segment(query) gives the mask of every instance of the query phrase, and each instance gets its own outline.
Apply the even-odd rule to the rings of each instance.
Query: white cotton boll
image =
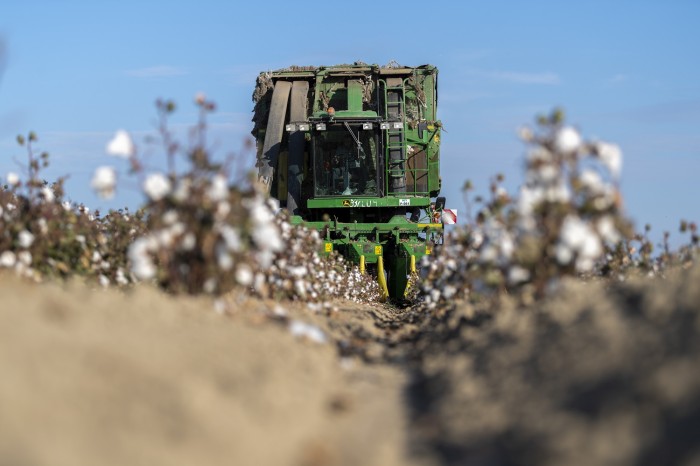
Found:
[[[306,339],[312,342],[319,344],[326,343],[327,339],[325,335],[321,329],[313,325],[296,320],[292,320],[289,325],[289,330],[294,337]]]
[[[277,317],[286,318],[289,314],[289,312],[284,308],[278,304],[276,305],[275,305],[272,311],[273,315]]]
[[[226,271],[230,270],[233,266],[233,258],[224,247],[217,247],[216,256],[218,265],[221,270]]]
[[[548,165],[543,165],[536,170],[534,170],[537,181],[543,183],[551,183],[557,180],[559,176],[559,172],[558,168],[550,164],[546,164]]]
[[[253,286],[255,290],[258,294],[262,294],[265,283],[265,276],[261,273],[257,273],[254,279]]]
[[[296,267],[290,267],[288,268],[288,272],[291,276],[296,278],[300,278],[306,275],[307,271],[305,267],[303,266],[298,266]]]
[[[561,203],[563,204],[569,202],[571,199],[571,192],[568,186],[562,178],[556,185],[548,187],[543,190],[544,195],[544,199],[549,202],[556,203]]]
[[[582,143],[582,139],[577,130],[570,126],[566,126],[558,130],[554,138],[554,146],[557,151],[561,153],[567,154],[575,152],[579,149]]]
[[[242,286],[246,287],[250,286],[253,282],[254,277],[252,269],[246,264],[239,264],[236,269],[235,276],[236,281]]]
[[[168,229],[162,229],[164,230],[159,230],[154,233],[153,237],[157,244],[157,248],[167,249],[172,245],[174,240],[174,236],[172,232]]]
[[[17,258],[21,264],[23,264],[26,266],[30,266],[32,262],[32,254],[28,251],[21,251],[17,254]]]
[[[229,195],[228,179],[219,173],[212,178],[211,183],[207,191],[207,195],[211,200],[216,202],[226,200]]]
[[[114,168],[107,166],[100,166],[95,171],[91,183],[92,190],[95,190],[99,197],[106,199],[111,199],[114,195],[117,177]]]
[[[217,285],[218,284],[216,279],[217,278],[211,277],[204,282],[203,287],[204,292],[208,294],[212,294],[216,291]]]
[[[254,204],[250,209],[250,217],[252,222],[257,226],[266,224],[270,223],[274,220],[274,216],[270,210],[266,206],[262,204]]]
[[[39,228],[40,232],[44,235],[48,233],[48,225],[46,219],[42,217],[37,221]],[[0,207],[0,215],[2,214],[2,210]]]
[[[12,267],[16,264],[16,259],[17,261],[16,255],[11,251],[4,251],[0,256],[0,266],[7,268],[11,268]]]
[[[99,283],[102,287],[106,287],[109,286],[110,283],[109,278],[102,274],[98,276]]]
[[[513,266],[509,269],[507,278],[509,283],[515,285],[526,282],[530,279],[530,272],[524,268],[519,266]]]
[[[107,144],[106,149],[107,154],[114,156],[125,158],[131,158],[135,153],[135,146],[128,132],[119,129],[115,134],[114,138]]]
[[[102,259],[102,257],[100,253],[96,250],[92,253],[91,261],[94,263],[100,262]]]
[[[588,257],[580,256],[576,262],[575,267],[578,272],[587,272],[593,269],[594,265],[595,265],[595,261]]]
[[[148,280],[154,277],[156,273],[156,268],[152,262],[148,257],[143,256],[138,258],[138,260],[132,262],[132,266],[131,270],[135,277],[140,280]]]
[[[223,219],[229,214],[231,210],[231,206],[229,202],[223,201],[222,201],[217,204],[216,209],[216,214],[218,218]]]
[[[191,181],[189,178],[183,178],[179,180],[175,190],[173,194],[174,199],[179,202],[183,202],[189,199],[190,195]]]
[[[588,259],[596,259],[603,253],[603,249],[599,237],[591,232],[586,236],[584,241],[580,248],[579,256]]]
[[[551,163],[553,160],[553,154],[548,150],[543,147],[539,146],[528,151],[526,155],[526,159],[529,165],[535,165],[545,163]]]
[[[20,178],[16,173],[12,172],[8,172],[6,176],[6,181],[8,185],[14,187],[20,184]]]
[[[116,275],[115,280],[117,284],[122,285],[126,285],[129,283],[127,278],[126,277],[122,268],[118,268],[116,272]]]
[[[63,201],[62,204],[62,206],[65,211],[69,211],[72,210],[72,206],[70,202],[68,201]]]
[[[182,222],[176,222],[168,228],[168,229],[173,236],[179,236],[183,235],[186,231],[187,230],[187,226]]]
[[[484,242],[484,235],[482,231],[480,230],[476,230],[471,233],[472,245],[475,248],[479,248]]]
[[[242,249],[242,244],[239,231],[228,225],[224,225],[220,227],[220,231],[221,235],[229,250],[233,252],[238,252]]]
[[[574,249],[579,249],[584,243],[588,235],[593,234],[589,226],[577,216],[569,215],[564,219],[560,233],[560,239],[562,243],[567,245]]]
[[[612,217],[607,215],[598,220],[596,224],[596,228],[601,237],[605,242],[613,244],[617,243],[622,239],[620,234],[615,226],[614,221]]]
[[[162,215],[162,220],[165,225],[171,225],[175,224],[178,220],[179,218],[178,213],[175,209],[171,209],[166,212]]]
[[[266,203],[270,210],[271,209],[273,213],[274,212],[278,211],[280,208],[280,204],[278,199],[271,197],[267,199]]]
[[[602,179],[600,175],[596,172],[590,169],[586,169],[580,174],[579,179],[584,188],[594,194],[599,194],[604,192],[605,188],[605,184]]]
[[[593,201],[594,207],[598,210],[604,210],[614,205],[616,201],[617,192],[614,186],[609,184],[604,186],[604,188]]]
[[[531,128],[524,126],[519,128],[518,128],[517,132],[518,136],[522,141],[527,142],[531,142],[534,138],[534,133]]]
[[[274,260],[274,254],[271,250],[267,249],[259,250],[255,256],[256,261],[263,269],[268,268],[271,266]]]
[[[301,299],[305,299],[306,297],[306,291],[305,282],[300,279],[296,279],[294,283],[294,288],[295,292]]]
[[[189,251],[193,250],[196,245],[196,238],[194,234],[190,232],[189,231],[182,239],[180,244],[180,248],[185,251]]]
[[[570,247],[562,243],[558,243],[555,250],[555,256],[559,264],[566,265],[570,264],[573,257],[573,252]]]
[[[267,224],[263,224],[254,229],[251,236],[252,236],[257,246],[262,249],[272,251],[274,252],[283,250],[284,245],[275,224],[269,223]]]
[[[19,233],[18,238],[18,242],[20,246],[20,247],[25,248],[25,249],[30,247],[33,243],[35,238],[33,234],[26,230],[24,230]]]
[[[499,243],[501,255],[506,259],[510,259],[515,249],[515,245],[513,240],[510,234],[504,233],[501,238]]]
[[[597,142],[595,145],[595,151],[603,164],[607,167],[611,174],[615,178],[619,178],[622,166],[622,153],[618,145],[602,142]]]
[[[443,297],[447,300],[449,300],[456,295],[457,291],[457,288],[451,285],[446,285],[443,289]]]
[[[166,176],[160,173],[154,173],[147,177],[144,183],[143,188],[148,197],[152,200],[157,202],[169,194],[171,190],[171,182]]]
[[[127,254],[128,258],[131,262],[136,262],[148,257],[148,253],[151,248],[151,239],[147,237],[140,237],[133,242],[129,247]]]
[[[544,192],[541,188],[535,187],[522,186],[520,190],[520,194],[518,199],[517,210],[522,217],[529,217],[534,211],[537,206],[541,203],[544,196]]]
[[[55,194],[51,188],[47,186],[43,186],[41,189],[40,193],[46,202],[53,202],[55,199]]]

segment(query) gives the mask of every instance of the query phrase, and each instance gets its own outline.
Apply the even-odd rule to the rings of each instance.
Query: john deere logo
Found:
[[[347,200],[343,200],[342,205],[345,207],[350,207],[351,205],[351,201],[346,199]]]

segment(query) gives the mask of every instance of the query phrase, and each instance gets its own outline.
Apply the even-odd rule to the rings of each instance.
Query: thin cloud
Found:
[[[629,77],[628,75],[619,73],[610,78],[609,82],[613,84],[616,84],[628,81]]]
[[[523,72],[495,70],[485,70],[471,69],[467,68],[463,70],[464,75],[491,80],[502,81],[516,84],[539,85],[560,85],[561,79],[557,73],[551,72]]]
[[[188,71],[183,68],[174,66],[164,65],[159,65],[155,66],[124,71],[127,76],[139,78],[166,78],[186,75]]]
[[[490,72],[484,74],[493,79],[505,81],[513,83],[524,84],[554,85],[558,85],[561,81],[559,75],[551,72],[535,73],[520,72],[500,71]]]

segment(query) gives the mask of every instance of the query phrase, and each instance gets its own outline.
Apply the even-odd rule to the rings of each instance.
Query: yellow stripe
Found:
[[[362,274],[365,274],[365,257],[366,256],[362,255],[360,257],[360,266],[359,266],[361,275]]]
[[[442,224],[438,223],[427,223],[429,224],[423,223],[424,224],[419,223],[418,226],[420,228],[442,228],[443,226]]]

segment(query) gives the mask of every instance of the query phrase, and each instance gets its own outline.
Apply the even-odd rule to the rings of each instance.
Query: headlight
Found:
[[[325,131],[326,129],[326,123],[317,123],[316,126],[316,130],[321,131]]]
[[[373,129],[373,124],[370,122],[366,122],[362,124],[362,129],[365,130],[369,130]]]

